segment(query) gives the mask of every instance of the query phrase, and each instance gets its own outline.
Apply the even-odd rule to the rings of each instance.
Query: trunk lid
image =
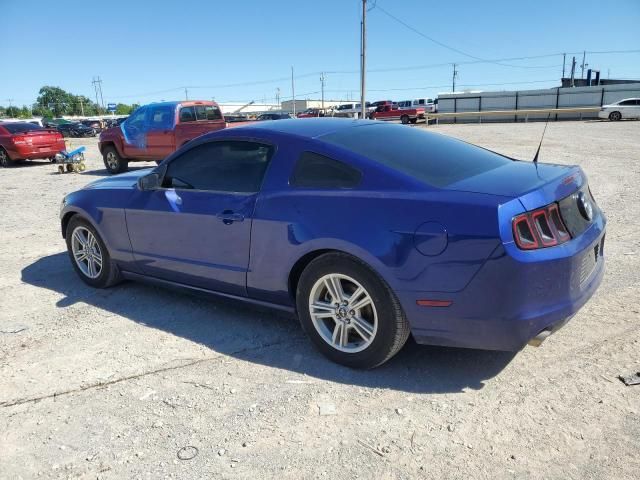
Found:
[[[46,130],[31,130],[26,132],[22,132],[14,134],[14,137],[21,137],[25,139],[28,143],[36,147],[43,146],[48,146],[53,145],[62,137],[57,131],[52,129]]]
[[[586,185],[586,177],[580,167],[551,164],[535,163],[527,161],[515,161],[472,177],[467,178],[445,187],[450,190],[464,191],[505,196],[519,199],[525,210],[529,211],[563,199]]]

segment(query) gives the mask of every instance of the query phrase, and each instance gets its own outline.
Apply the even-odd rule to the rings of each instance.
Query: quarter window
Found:
[[[356,169],[346,164],[316,153],[310,152],[303,152],[296,165],[290,181],[291,186],[311,188],[355,188],[360,182],[362,174]]]
[[[273,152],[273,147],[259,143],[239,141],[222,141],[203,144],[193,148],[173,160],[168,166],[162,185],[167,188],[203,190],[231,192],[252,193],[259,191],[269,162]]]

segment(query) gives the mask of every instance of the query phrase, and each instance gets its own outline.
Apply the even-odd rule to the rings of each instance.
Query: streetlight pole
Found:
[[[452,92],[455,92],[456,80],[456,78],[458,74],[458,72],[456,68],[457,66],[458,65],[454,63],[453,66],[452,85]]]
[[[362,0],[362,10],[361,33],[361,93],[360,97],[361,103],[361,119],[366,119],[365,111],[366,113],[365,92],[365,83],[366,61],[366,0]]]
[[[296,102],[295,93],[294,74],[294,68],[295,67],[291,66],[291,79],[292,91],[293,105],[293,109],[292,109],[294,118],[296,115]]]
[[[322,72],[320,77],[321,85],[321,107],[324,111],[325,106],[324,101],[324,95],[325,79],[324,72]]]

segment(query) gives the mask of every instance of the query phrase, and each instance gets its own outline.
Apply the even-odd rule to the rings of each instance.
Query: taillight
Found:
[[[13,139],[14,144],[18,145],[19,144],[23,144],[32,143],[29,141],[28,143],[27,138],[27,137],[19,135],[15,135],[12,137]]]
[[[554,203],[542,208],[516,216],[513,220],[513,232],[515,241],[519,248],[529,250],[555,246],[566,242],[570,240],[571,236],[563,222],[557,204]]]

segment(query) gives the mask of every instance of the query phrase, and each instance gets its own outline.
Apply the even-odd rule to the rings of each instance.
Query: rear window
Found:
[[[43,130],[39,125],[28,123],[0,123],[1,126],[5,128],[8,132],[12,134],[26,132],[36,130]]]
[[[511,162],[509,158],[443,135],[425,132],[420,129],[397,125],[380,124],[346,129],[323,136],[322,140],[342,147],[406,174],[435,187],[442,187],[496,168]]]

